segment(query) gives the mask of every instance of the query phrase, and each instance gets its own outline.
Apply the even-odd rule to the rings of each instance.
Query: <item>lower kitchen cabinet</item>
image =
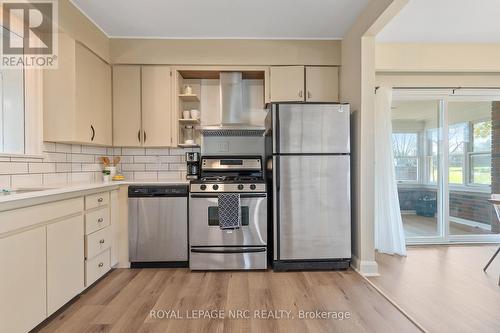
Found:
[[[0,266],[2,270],[0,276],[0,332],[16,333],[29,331],[45,319],[47,314],[46,303],[46,279],[47,273],[46,258],[46,227],[44,226],[0,239]]]
[[[117,189],[88,195],[0,212],[0,247],[0,332],[23,333],[30,331],[90,285],[108,272],[116,262],[118,242],[117,227]],[[112,262],[112,252],[115,258]]]
[[[84,287],[84,225],[83,216],[81,215],[51,224],[47,226],[47,316],[49,316],[82,291]]]

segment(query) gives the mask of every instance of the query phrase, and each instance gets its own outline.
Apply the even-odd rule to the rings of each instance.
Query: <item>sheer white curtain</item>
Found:
[[[374,121],[375,137],[375,243],[375,247],[379,252],[393,254],[406,255],[406,247],[405,238],[400,209],[395,174],[393,153],[392,146],[392,126],[391,119],[392,89],[385,87],[380,87],[376,93],[375,122]]]

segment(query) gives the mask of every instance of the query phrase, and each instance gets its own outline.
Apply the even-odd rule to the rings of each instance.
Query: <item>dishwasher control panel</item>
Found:
[[[146,186],[142,185],[134,185],[128,187],[128,197],[166,197],[173,196],[177,197],[182,196],[187,196],[189,191],[188,185],[150,185]]]

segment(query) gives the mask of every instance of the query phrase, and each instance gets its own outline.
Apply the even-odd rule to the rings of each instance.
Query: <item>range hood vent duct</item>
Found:
[[[220,72],[220,92],[221,124],[206,126],[201,126],[197,127],[203,136],[263,136],[265,129],[262,127],[246,124],[243,121],[243,93],[242,72]]]

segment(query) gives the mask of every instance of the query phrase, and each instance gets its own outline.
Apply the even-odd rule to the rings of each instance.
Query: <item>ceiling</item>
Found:
[[[195,39],[235,38],[252,39],[341,39],[370,0],[167,0],[70,0],[77,7],[99,27],[109,37]]]
[[[383,30],[377,36],[377,41],[382,42],[441,43],[500,43],[500,0],[410,0],[397,16],[387,24]]]

